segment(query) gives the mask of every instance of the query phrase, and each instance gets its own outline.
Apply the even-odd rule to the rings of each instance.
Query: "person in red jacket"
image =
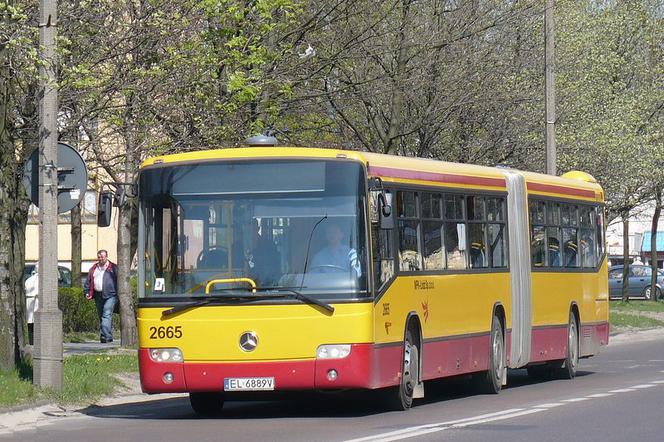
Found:
[[[93,265],[90,269],[84,285],[84,292],[87,299],[94,299],[96,304],[98,314],[100,321],[100,343],[107,343],[113,342],[112,327],[112,314],[118,301],[117,290],[117,268],[115,264],[108,260],[107,251],[102,249],[97,252],[98,262]]]

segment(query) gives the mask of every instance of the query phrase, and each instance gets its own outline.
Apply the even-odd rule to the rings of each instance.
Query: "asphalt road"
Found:
[[[155,441],[374,441],[398,440],[511,441],[664,441],[664,337],[653,340],[612,344],[597,357],[581,361],[579,376],[575,380],[532,381],[522,369],[510,372],[508,386],[498,395],[474,394],[465,378],[426,384],[426,400],[417,401],[413,410],[401,413],[381,411],[378,397],[371,395],[316,395],[279,401],[226,403],[223,417],[201,420],[193,414],[186,397],[150,400],[146,402],[86,409],[79,415],[49,419],[36,428],[1,436],[0,440],[87,441],[93,440],[110,441],[124,440]]]

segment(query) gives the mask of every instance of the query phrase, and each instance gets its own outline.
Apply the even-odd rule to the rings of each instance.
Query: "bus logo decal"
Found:
[[[246,352],[251,352],[257,347],[258,343],[258,338],[255,332],[251,331],[243,333],[240,337],[239,344],[241,349]]]
[[[425,322],[425,324],[428,320],[429,315],[429,311],[428,300],[426,301],[421,303],[423,310],[423,314]]]

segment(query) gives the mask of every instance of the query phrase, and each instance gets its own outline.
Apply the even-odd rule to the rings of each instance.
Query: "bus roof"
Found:
[[[591,201],[603,201],[604,194],[602,189],[593,177],[586,173],[575,171],[566,173],[562,176],[554,176],[499,167],[489,167],[427,159],[334,149],[287,147],[250,147],[207,150],[153,157],[142,162],[141,168],[164,164],[186,164],[219,160],[234,160],[258,158],[275,159],[295,158],[302,159],[349,159],[361,162],[366,165],[369,176],[381,177],[385,182],[396,182],[405,184],[437,186],[452,188],[464,188],[505,191],[505,174],[509,172],[521,174],[526,180],[528,193],[551,197],[579,199]]]

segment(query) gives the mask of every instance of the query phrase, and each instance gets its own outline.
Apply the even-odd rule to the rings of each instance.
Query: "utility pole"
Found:
[[[546,131],[546,174],[557,175],[556,166],[555,122],[556,119],[555,110],[555,59],[554,52],[555,44],[554,39],[555,35],[554,24],[554,8],[555,0],[546,0],[545,17],[545,109]]]
[[[58,309],[57,246],[57,207],[58,185],[57,160],[57,120],[58,108],[55,69],[56,57],[57,0],[41,0],[39,15],[40,47],[41,55],[40,76],[39,177],[39,215],[40,227],[39,250],[39,266],[38,270],[40,305],[35,314],[35,338],[33,383],[38,386],[61,390],[63,381],[62,367],[63,361],[62,330],[62,312]]]

